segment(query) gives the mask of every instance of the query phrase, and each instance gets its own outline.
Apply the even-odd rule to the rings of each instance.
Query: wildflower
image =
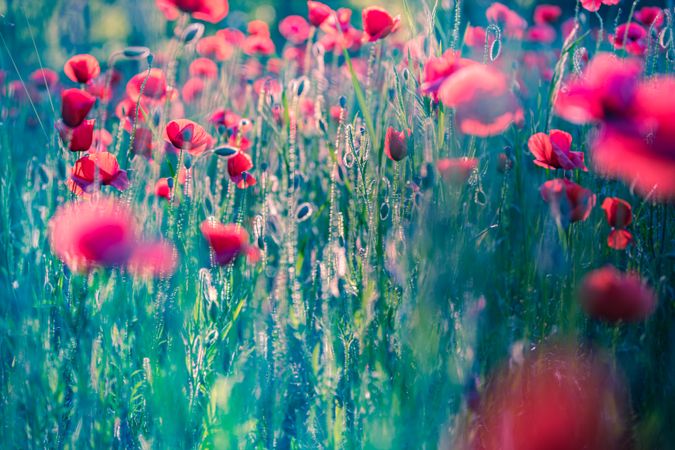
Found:
[[[197,43],[196,50],[202,57],[209,58],[216,61],[224,61],[230,59],[234,52],[232,45],[227,42],[224,38],[219,35],[213,36],[206,36],[200,39]]]
[[[154,188],[154,192],[156,196],[162,198],[169,199],[171,195],[171,188],[169,184],[169,178],[160,178],[156,183]]]
[[[110,185],[121,191],[127,190],[129,183],[126,172],[120,168],[115,155],[108,152],[97,152],[85,156],[77,160],[71,171],[71,175],[67,183],[72,192],[78,196],[82,196],[88,193],[96,181],[104,186]]]
[[[212,144],[212,138],[199,124],[187,119],[177,119],[168,123],[166,127],[166,135],[169,141],[177,148],[187,151],[193,155],[198,155],[207,149]]]
[[[655,294],[637,274],[629,273],[623,273],[610,265],[589,273],[584,279],[580,287],[579,298],[584,310],[593,318],[613,323],[620,321],[629,322],[635,322],[644,320],[652,314],[656,307],[657,299]]]
[[[442,83],[437,96],[445,105],[456,109],[456,117],[461,131],[467,134],[483,137],[502,133],[514,122],[522,121],[523,117],[522,109],[514,95],[510,90],[508,81],[505,75],[493,67],[477,64],[471,64],[460,69]]]
[[[477,167],[478,163],[478,160],[474,158],[445,158],[437,160],[437,168],[443,180],[451,184],[457,185],[461,185],[467,182],[470,176]]]
[[[284,18],[279,24],[279,30],[281,35],[290,42],[294,44],[301,44],[307,40],[309,36],[310,24],[301,16],[295,15],[291,15]]]
[[[421,89],[423,93],[431,95],[436,101],[439,88],[447,78],[460,69],[476,63],[469,59],[461,57],[459,52],[452,50],[448,50],[440,57],[430,57],[424,65]]]
[[[145,277],[169,276],[173,274],[177,267],[178,263],[176,255],[176,250],[173,244],[165,241],[158,241],[156,242],[141,242],[136,245],[126,264],[127,269],[135,275]]]
[[[190,64],[189,69],[189,73],[191,77],[198,77],[206,79],[216,79],[218,76],[218,69],[217,64],[210,59],[202,57],[194,60]]]
[[[161,69],[156,68],[152,68],[148,71],[144,71],[132,77],[127,84],[126,89],[127,96],[134,102],[138,102],[139,98],[144,101],[151,102],[161,102],[166,98],[167,92],[167,85],[165,75]]]
[[[464,39],[464,43],[469,47],[483,49],[485,45],[486,41],[486,31],[483,27],[467,25],[465,32]]]
[[[69,150],[76,152],[89,150],[92,145],[95,122],[96,122],[95,119],[85,120],[79,125],[73,128],[66,126],[62,121],[58,121],[55,125],[63,142],[69,144]]]
[[[61,260],[73,271],[85,271],[95,267],[104,267],[119,266],[125,263],[132,253],[136,240],[135,226],[131,212],[125,204],[113,199],[105,198],[93,201],[72,202],[59,207],[49,223],[49,239],[52,248],[57,257]]]
[[[581,0],[581,4],[583,8],[590,12],[594,12],[598,11],[601,5],[614,5],[618,4],[620,0]]]
[[[228,159],[227,164],[228,173],[231,179],[236,185],[238,188],[243,189],[252,186],[256,184],[256,180],[249,172],[253,167],[252,161],[249,155],[240,150],[234,155]]]
[[[40,69],[36,70],[30,74],[29,79],[33,86],[40,90],[52,90],[57,87],[58,81],[58,74],[54,71],[45,67]]]
[[[562,11],[560,7],[555,5],[546,4],[542,4],[535,7],[534,16],[534,22],[539,25],[551,24],[555,22],[561,17]]]
[[[624,48],[629,54],[636,55],[642,55],[645,53],[647,44],[647,31],[637,23],[631,22],[631,23],[618,26],[614,35],[610,36],[610,40],[616,49]]]
[[[205,89],[205,83],[202,78],[192,77],[185,82],[181,90],[182,97],[186,103],[190,104],[200,99]]]
[[[393,127],[389,127],[386,133],[384,145],[384,150],[387,157],[393,161],[397,162],[403,159],[407,156],[407,131],[396,131]]]
[[[385,9],[378,7],[367,7],[362,12],[362,17],[364,28],[365,36],[368,41],[373,42],[386,37],[397,30],[400,24],[400,16],[392,17]]]
[[[664,14],[662,9],[658,7],[653,7],[645,6],[635,12],[634,18],[641,23],[646,27],[650,27],[653,25],[655,29],[659,29],[663,26],[664,20]]]
[[[106,129],[101,128],[93,130],[93,141],[91,146],[89,150],[90,152],[103,151],[107,151],[108,146],[112,145],[113,139],[111,134]]]
[[[95,97],[88,93],[82,90],[73,88],[62,91],[62,118],[65,125],[74,128],[80,125],[84,120],[92,108],[96,101]]]
[[[503,25],[504,33],[506,36],[516,38],[521,38],[525,29],[527,28],[527,21],[514,11],[503,4],[498,2],[493,2],[491,6],[486,9],[486,17],[489,22]]]
[[[319,27],[332,15],[333,11],[331,8],[323,3],[316,1],[311,1],[311,0],[307,2],[308,8],[308,19],[311,25],[315,27]]]
[[[585,220],[589,217],[593,207],[595,207],[596,197],[592,192],[569,180],[565,179],[555,179],[545,182],[540,188],[540,193],[542,197],[550,206],[551,211],[553,215],[557,220],[561,220],[565,223]]]
[[[154,147],[153,140],[153,134],[151,130],[147,128],[138,126],[140,127],[136,127],[133,142],[132,151],[134,155],[140,155],[144,157],[149,160],[152,158],[152,152]]]
[[[219,265],[228,265],[232,263],[241,255],[247,255],[251,259],[256,259],[257,250],[253,247],[249,245],[249,235],[243,228],[235,224],[226,224],[219,223],[213,220],[206,220],[200,224],[201,233],[207,241],[212,251],[215,261]]]
[[[625,229],[632,221],[632,209],[629,203],[619,198],[613,197],[607,197],[603,202],[601,206],[605,213],[608,224],[613,228],[608,237],[608,246],[617,250],[625,249],[633,240],[632,234]]]
[[[625,448],[630,441],[629,403],[618,377],[610,370],[611,366],[592,356],[584,355],[570,347],[559,345],[544,348],[522,356],[522,361],[504,367],[493,376],[479,402],[472,431],[466,438],[468,442],[464,448],[479,450],[513,449],[526,450],[556,449],[561,450],[590,449],[612,449]]]
[[[583,152],[573,152],[570,150],[572,142],[572,136],[568,133],[560,130],[554,129],[548,135],[544,133],[537,133],[531,136],[528,141],[528,147],[530,151],[536,158],[533,164],[549,169],[559,169],[567,170],[580,169],[584,171],[588,170],[584,163],[584,156]]]
[[[248,55],[258,55],[268,56],[274,54],[276,50],[274,43],[271,38],[267,36],[251,35],[246,38],[242,44],[242,51]]]
[[[193,18],[211,23],[218,23],[226,17],[229,11],[229,7],[228,0],[156,0],[156,4],[160,10],[164,13],[168,20],[174,20],[178,18],[178,11],[190,14]]]
[[[76,55],[70,58],[66,63],[64,67],[64,72],[69,79],[75,82],[84,84],[89,82],[99,76],[101,70],[98,61],[92,55],[86,54],[82,54],[80,55]]]
[[[236,46],[237,47],[241,45],[245,38],[244,33],[237,29],[233,28],[226,28],[216,32],[216,35],[222,38],[226,42],[232,46]]]

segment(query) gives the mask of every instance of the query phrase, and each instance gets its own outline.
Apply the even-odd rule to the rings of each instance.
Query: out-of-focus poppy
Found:
[[[254,259],[258,249],[249,245],[249,236],[245,229],[238,225],[234,224],[224,224],[211,220],[205,220],[200,226],[200,230],[207,241],[212,251],[215,261],[219,265],[228,265],[232,263],[241,255],[249,255],[249,257]]]
[[[567,179],[555,179],[545,182],[540,188],[540,193],[542,197],[549,205],[553,216],[565,223],[585,220],[589,217],[593,207],[595,206],[596,196],[589,190]]]
[[[64,72],[69,79],[75,82],[85,84],[99,76],[100,72],[100,66],[96,58],[89,54],[80,54],[72,57],[65,63]]]

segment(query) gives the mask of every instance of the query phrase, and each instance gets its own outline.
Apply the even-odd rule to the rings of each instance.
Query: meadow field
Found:
[[[0,449],[268,449],[651,450],[675,449],[675,13],[671,0],[504,1],[466,0],[335,1],[119,0],[0,0]]]

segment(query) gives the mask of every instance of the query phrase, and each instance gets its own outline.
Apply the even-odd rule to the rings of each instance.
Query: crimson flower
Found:
[[[647,44],[647,31],[639,24],[632,22],[629,24],[623,24],[617,27],[614,35],[610,36],[610,40],[616,49],[624,48],[629,54],[636,55],[642,55],[645,53]]]
[[[540,187],[540,193],[542,197],[550,206],[551,212],[557,220],[562,220],[566,223],[586,220],[590,215],[592,209],[595,205],[596,197],[592,192],[569,180],[565,179],[554,179],[546,182]]]
[[[580,288],[579,299],[584,309],[591,317],[613,323],[620,321],[633,322],[644,320],[652,314],[656,308],[657,298],[655,294],[637,274],[631,273],[623,273],[610,265],[594,271],[585,276]]]
[[[531,136],[528,141],[528,147],[530,151],[536,158],[533,164],[549,169],[559,169],[568,170],[579,169],[587,171],[584,161],[584,156],[583,152],[571,152],[572,136],[568,133],[560,130],[554,129],[548,135],[544,133],[537,133]]]
[[[614,5],[618,4],[620,0],[581,0],[582,7],[590,12],[594,12],[598,11],[601,5]]]
[[[89,54],[80,54],[72,57],[65,63],[64,72],[69,79],[75,82],[85,84],[97,77],[101,71],[100,66],[96,58]]]
[[[635,12],[634,16],[636,20],[643,24],[644,26],[649,27],[653,25],[655,29],[660,29],[664,22],[664,14],[662,9],[658,7],[652,7],[646,6]]]
[[[366,40],[373,42],[386,37],[397,30],[400,24],[400,16],[393,17],[384,9],[380,7],[367,7],[362,12],[362,18]]]
[[[477,63],[472,60],[466,58],[462,58],[459,52],[451,50],[447,50],[442,56],[429,58],[424,65],[421,89],[424,94],[431,95],[436,101],[438,91],[443,82],[461,68]]]
[[[211,220],[205,220],[200,224],[200,229],[204,237],[208,243],[214,256],[215,262],[219,265],[228,265],[235,261],[239,255],[248,255],[250,259],[255,259],[257,253],[257,249],[249,245],[249,235],[241,226],[234,224],[224,224]]]
[[[561,17],[562,11],[560,7],[555,5],[546,4],[536,5],[533,17],[536,24],[541,25],[550,24],[555,22]]]
[[[63,122],[69,127],[74,128],[80,125],[84,120],[96,101],[96,98],[90,94],[80,89],[73,88],[71,89],[62,90],[62,114]]]
[[[312,26],[319,27],[333,14],[333,10],[328,6],[323,3],[316,1],[311,1],[311,0],[307,2],[308,8],[308,19]]]
[[[238,188],[243,189],[255,185],[257,181],[249,172],[253,167],[252,161],[249,155],[240,150],[234,155],[228,159],[227,164],[228,173],[231,179],[236,185]]]
[[[169,178],[160,178],[155,185],[154,191],[156,196],[162,198],[169,199],[171,195],[171,187],[169,184]]]
[[[389,127],[386,133],[384,145],[384,150],[387,157],[393,161],[397,162],[403,159],[407,156],[407,138],[408,132],[404,131],[396,131],[393,127]]]
[[[89,120],[84,120],[81,124],[74,128],[71,128],[65,125],[62,121],[58,121],[55,125],[63,142],[69,145],[69,150],[76,152],[89,150],[92,145],[94,135],[95,119],[91,119]]]
[[[631,233],[625,229],[632,221],[632,209],[629,203],[619,198],[613,197],[606,197],[601,206],[604,211],[608,223],[612,228],[607,240],[608,246],[617,250],[623,250],[633,241],[633,237]]]

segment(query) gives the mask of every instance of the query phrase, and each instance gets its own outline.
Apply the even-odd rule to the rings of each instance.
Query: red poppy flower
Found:
[[[489,382],[479,401],[475,418],[465,438],[467,443],[458,447],[474,450],[545,450],[614,449],[629,448],[630,439],[629,402],[619,377],[610,370],[611,366],[598,358],[581,354],[572,348],[549,346],[526,355],[522,363],[505,365]]]
[[[166,127],[166,135],[168,139],[176,148],[185,150],[194,155],[201,153],[206,150],[208,146],[212,143],[212,138],[199,124],[187,119],[177,119],[168,123]]]
[[[525,37],[527,41],[540,43],[544,43],[549,44],[555,41],[556,37],[556,32],[554,28],[548,25],[536,25],[527,29]]]
[[[129,98],[136,103],[140,97],[143,101],[154,102],[158,102],[165,99],[167,92],[167,85],[165,75],[161,69],[151,67],[150,71],[144,71],[132,77],[127,84],[126,88],[126,92]],[[145,87],[142,86],[145,80]]]
[[[211,23],[217,23],[224,19],[227,15],[229,10],[228,0],[156,0],[156,4],[169,20],[175,20],[178,16],[178,10],[190,14],[193,18]]]
[[[445,158],[437,160],[437,168],[444,181],[456,185],[462,185],[467,182],[473,171],[477,168],[478,160],[474,158]]]
[[[456,109],[456,117],[461,131],[467,134],[483,137],[502,133],[514,122],[519,122],[523,120],[523,112],[514,94],[510,91],[508,80],[504,74],[490,66],[486,66],[479,64],[471,64],[457,71],[442,84],[438,93],[439,98],[445,105]]]
[[[365,34],[368,41],[373,42],[386,37],[397,30],[400,24],[400,16],[392,17],[387,11],[380,7],[367,7],[362,12],[362,18]]]
[[[457,71],[462,68],[472,64],[476,64],[472,59],[462,58],[459,52],[451,50],[447,50],[441,57],[431,57],[424,65],[421,89],[423,93],[430,95],[437,101],[437,94],[440,87],[445,80]]]
[[[184,84],[181,90],[182,96],[185,102],[189,104],[196,101],[200,99],[205,89],[205,83],[202,78],[194,77],[187,80]]]
[[[216,32],[216,35],[222,38],[226,42],[233,46],[237,47],[241,45],[245,38],[244,33],[237,29],[233,28],[226,28]]]
[[[404,159],[407,155],[407,135],[406,131],[396,131],[393,127],[389,127],[386,133],[384,145],[384,151],[388,158],[396,162]]]
[[[593,12],[598,11],[601,5],[614,5],[618,4],[620,0],[581,0],[582,7],[588,11]]]
[[[62,114],[63,122],[69,127],[74,128],[80,125],[84,120],[96,102],[96,98],[90,94],[80,89],[72,88],[74,89],[67,89],[62,91]]]
[[[623,24],[617,27],[614,35],[610,35],[610,40],[616,49],[624,48],[629,54],[638,55],[642,55],[645,53],[647,44],[647,31],[637,23],[632,22],[629,24]],[[624,38],[627,40],[624,42]]]
[[[84,201],[72,202],[59,207],[49,223],[49,238],[52,249],[56,256],[68,266],[72,271],[85,271],[95,267],[105,267],[123,265],[132,253],[136,240],[135,226],[131,212],[124,203],[112,199],[104,198],[96,201]]]
[[[514,11],[503,4],[495,1],[486,11],[486,17],[489,22],[503,25],[505,36],[516,38],[521,38],[525,29],[527,28],[527,21]]]
[[[218,61],[224,61],[230,59],[234,52],[232,45],[226,42],[221,36],[218,35],[214,36],[208,36],[201,38],[198,42],[196,47],[197,51],[201,56]]]
[[[141,124],[146,123],[146,117],[148,117],[150,113],[149,106],[142,101],[138,105],[136,101],[129,98],[123,98],[117,105],[115,111],[117,117],[123,121],[123,126],[126,131],[131,132],[134,123]],[[137,111],[137,104],[139,108]]]
[[[228,165],[227,163],[228,173],[231,178],[235,178],[240,177],[243,173],[252,169],[253,168],[253,164],[250,156],[242,151],[239,151],[233,156],[228,159]]]
[[[536,5],[533,17],[535,23],[541,25],[554,23],[561,17],[562,11],[560,7],[555,5],[546,4]]]
[[[275,50],[275,46],[273,42],[270,37],[263,36],[251,35],[246,38],[242,44],[242,49],[244,53],[251,56],[255,55],[259,55],[268,56],[274,54]]]
[[[633,114],[635,96],[639,82],[638,78],[642,70],[641,64],[637,60],[631,59],[619,59],[608,53],[599,53],[588,65],[581,76],[572,78],[559,92],[555,105],[555,109],[558,115],[571,122],[581,124],[594,121],[622,121]]]
[[[76,152],[89,150],[93,142],[94,127],[96,122],[94,118],[89,120],[84,120],[81,124],[74,128],[66,126],[62,121],[58,121],[55,125],[63,142],[69,145],[69,150]]]
[[[135,155],[140,155],[144,157],[149,160],[152,158],[152,152],[154,147],[153,140],[153,134],[151,130],[147,128],[143,127],[137,127],[135,130],[135,136],[133,142],[133,146],[132,150]]]
[[[593,207],[595,207],[596,197],[592,192],[569,180],[565,179],[554,179],[546,182],[540,187],[540,193],[542,197],[550,206],[551,212],[557,219],[566,222],[584,221],[589,217]]]
[[[271,36],[268,24],[261,20],[250,20],[247,25],[247,31],[249,35],[270,38]]]
[[[675,92],[675,77],[662,76],[642,83],[637,90],[632,110],[633,116],[622,122],[604,122],[596,139],[591,142],[594,167],[603,175],[622,179],[633,187],[642,195],[658,200],[669,200],[675,198],[675,132],[675,105],[672,101],[672,92]]]
[[[235,261],[239,255],[254,255],[257,250],[249,245],[249,235],[241,226],[234,224],[224,224],[210,220],[205,220],[200,226],[200,230],[207,241],[212,251],[215,261],[219,265],[228,265]]]
[[[605,213],[608,224],[613,228],[608,237],[608,246],[617,250],[623,250],[633,241],[633,237],[631,233],[625,229],[632,221],[632,209],[629,203],[624,200],[614,197],[608,197],[603,202],[601,206]]]
[[[168,178],[161,178],[156,182],[154,191],[156,196],[162,198],[169,199],[171,195],[171,188],[169,185]]]
[[[38,69],[30,74],[29,79],[34,86],[40,90],[53,90],[58,83],[58,74],[54,71],[47,68]]]
[[[648,28],[653,25],[656,30],[661,28],[664,22],[664,14],[662,9],[658,7],[652,7],[646,6],[635,12],[634,18]]]
[[[308,39],[310,30],[310,24],[301,16],[295,15],[291,15],[284,18],[279,24],[279,28],[280,34],[290,42],[294,44],[300,44],[304,42]]]
[[[644,320],[652,314],[656,307],[657,299],[655,294],[637,274],[629,273],[622,273],[612,266],[607,266],[590,273],[585,277],[581,285],[579,298],[584,309],[591,317],[612,323],[620,321],[633,322]]]
[[[218,125],[222,125],[229,129],[231,129],[237,126],[241,120],[241,117],[235,113],[229,110],[221,109],[216,110],[210,117],[209,122]]]
[[[159,241],[155,242],[142,242],[136,245],[126,264],[127,269],[134,275],[143,277],[154,276],[169,276],[173,274],[177,268],[178,262],[174,245],[164,241]]]
[[[481,49],[484,48],[486,40],[486,33],[485,28],[481,27],[476,27],[469,25],[467,25],[464,36],[464,42],[468,47],[479,48]]]
[[[308,19],[311,24],[315,27],[319,27],[333,14],[333,10],[328,6],[323,3],[316,1],[311,1],[311,0],[307,2],[308,8]]]
[[[218,76],[218,68],[217,64],[210,59],[202,57],[203,58],[198,58],[191,62],[189,69],[189,73],[191,77],[199,77],[207,79],[216,79]]]
[[[548,135],[544,133],[537,133],[530,137],[528,141],[528,147],[530,151],[536,158],[533,164],[550,169],[559,169],[568,170],[579,169],[587,171],[584,161],[584,156],[583,152],[571,152],[572,136],[568,133],[560,130],[554,129]]]
[[[88,193],[96,181],[104,186],[109,185],[114,187],[118,190],[123,191],[129,187],[129,183],[126,171],[120,169],[115,155],[108,152],[96,152],[85,156],[77,160],[71,171],[71,176],[67,183],[72,192],[80,196]]]
[[[67,61],[64,67],[64,71],[67,77],[71,80],[78,83],[86,83],[99,76],[101,70],[98,61],[91,54],[80,54],[72,57]]]

